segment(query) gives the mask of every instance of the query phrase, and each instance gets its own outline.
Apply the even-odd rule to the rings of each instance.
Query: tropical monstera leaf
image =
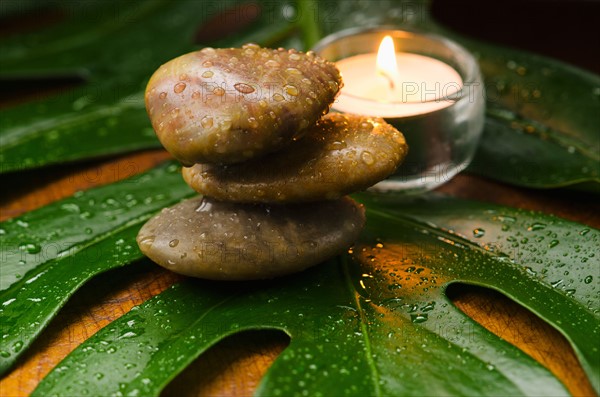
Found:
[[[472,395],[552,395],[568,393],[556,378],[523,352],[484,329],[455,307],[444,292],[453,282],[468,283],[497,289],[537,314],[567,336],[596,390],[599,386],[597,337],[600,333],[597,268],[599,264],[593,249],[600,238],[599,231],[542,214],[438,196],[402,206],[395,197],[364,197],[368,213],[367,229],[350,256],[342,256],[296,276],[260,283],[223,283],[191,281],[175,286],[138,307],[93,336],[57,366],[39,386],[34,395],[96,394],[100,393],[156,395],[193,360],[222,338],[244,330],[273,329],[285,331],[291,338],[291,344],[273,364],[256,392],[260,395],[432,395],[449,394]]]
[[[0,242],[2,261],[0,284],[0,307],[2,339],[0,350],[0,374],[5,373],[26,350],[75,291],[97,274],[128,264],[142,257],[134,239],[142,224],[163,207],[171,205],[195,193],[181,181],[180,168],[176,163],[168,163],[151,171],[117,183],[80,193],[0,224]]]

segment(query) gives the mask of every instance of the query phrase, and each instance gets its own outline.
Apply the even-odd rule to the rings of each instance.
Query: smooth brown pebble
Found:
[[[216,280],[242,280],[271,278],[300,271],[317,264],[346,250],[357,239],[365,220],[363,207],[347,197],[334,201],[281,206],[260,204],[240,204],[220,202],[204,197],[196,197],[164,209],[144,225],[137,236],[137,241],[141,251],[159,265],[183,275]]]
[[[153,74],[146,88],[145,96],[146,108],[154,129],[163,146],[175,157],[185,165],[200,163],[216,163],[223,164],[241,162],[277,150],[301,135],[304,129],[312,125],[326,112],[337,94],[341,84],[341,77],[334,64],[326,61],[310,52],[304,53],[293,50],[262,48],[255,44],[248,44],[240,48],[217,49],[209,48],[183,55],[164,64]]]
[[[334,199],[369,187],[393,173],[407,154],[408,149],[403,135],[382,119],[355,115],[333,113],[327,115],[306,133],[304,137],[278,152],[241,164],[222,166],[199,164],[182,170],[185,181],[198,192],[224,201],[280,203],[289,202],[303,202]]]

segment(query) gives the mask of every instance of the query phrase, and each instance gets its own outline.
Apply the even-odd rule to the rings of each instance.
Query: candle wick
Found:
[[[395,90],[395,86],[394,79],[389,75],[385,72],[383,71],[379,71],[379,72],[383,77],[387,79],[390,86],[391,90]]]

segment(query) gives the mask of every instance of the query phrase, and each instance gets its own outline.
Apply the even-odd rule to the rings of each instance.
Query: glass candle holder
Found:
[[[483,127],[485,106],[484,89],[478,65],[474,58],[466,49],[452,41],[438,35],[404,30],[381,28],[354,28],[335,33],[321,40],[313,49],[318,55],[337,64],[341,71],[344,85],[338,98],[331,107],[333,111],[382,117],[404,134],[409,148],[408,155],[395,174],[370,189],[381,191],[400,191],[407,194],[418,194],[432,189],[446,182],[468,166],[474,154]],[[380,76],[374,65],[379,46],[385,36],[390,36],[394,43],[397,65],[392,72],[398,71],[396,76]]]

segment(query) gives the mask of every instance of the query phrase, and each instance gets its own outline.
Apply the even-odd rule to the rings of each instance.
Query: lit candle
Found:
[[[409,148],[407,157],[394,175],[376,185],[375,190],[396,190],[408,195],[421,193],[439,186],[467,167],[473,156],[484,122],[484,92],[477,62],[468,51],[449,39],[433,34],[374,27],[353,28],[335,33],[323,39],[314,47],[314,51],[326,59],[335,62],[342,74],[344,85],[338,97],[332,106],[333,111],[382,117],[404,134]]]
[[[401,117],[418,115],[438,110],[450,106],[463,86],[462,78],[457,71],[447,64],[434,58],[418,54],[395,51],[393,39],[387,35],[381,42],[378,53],[358,54],[335,62],[342,75],[344,83],[341,93],[334,105],[334,109],[341,112],[356,113],[384,117]]]

